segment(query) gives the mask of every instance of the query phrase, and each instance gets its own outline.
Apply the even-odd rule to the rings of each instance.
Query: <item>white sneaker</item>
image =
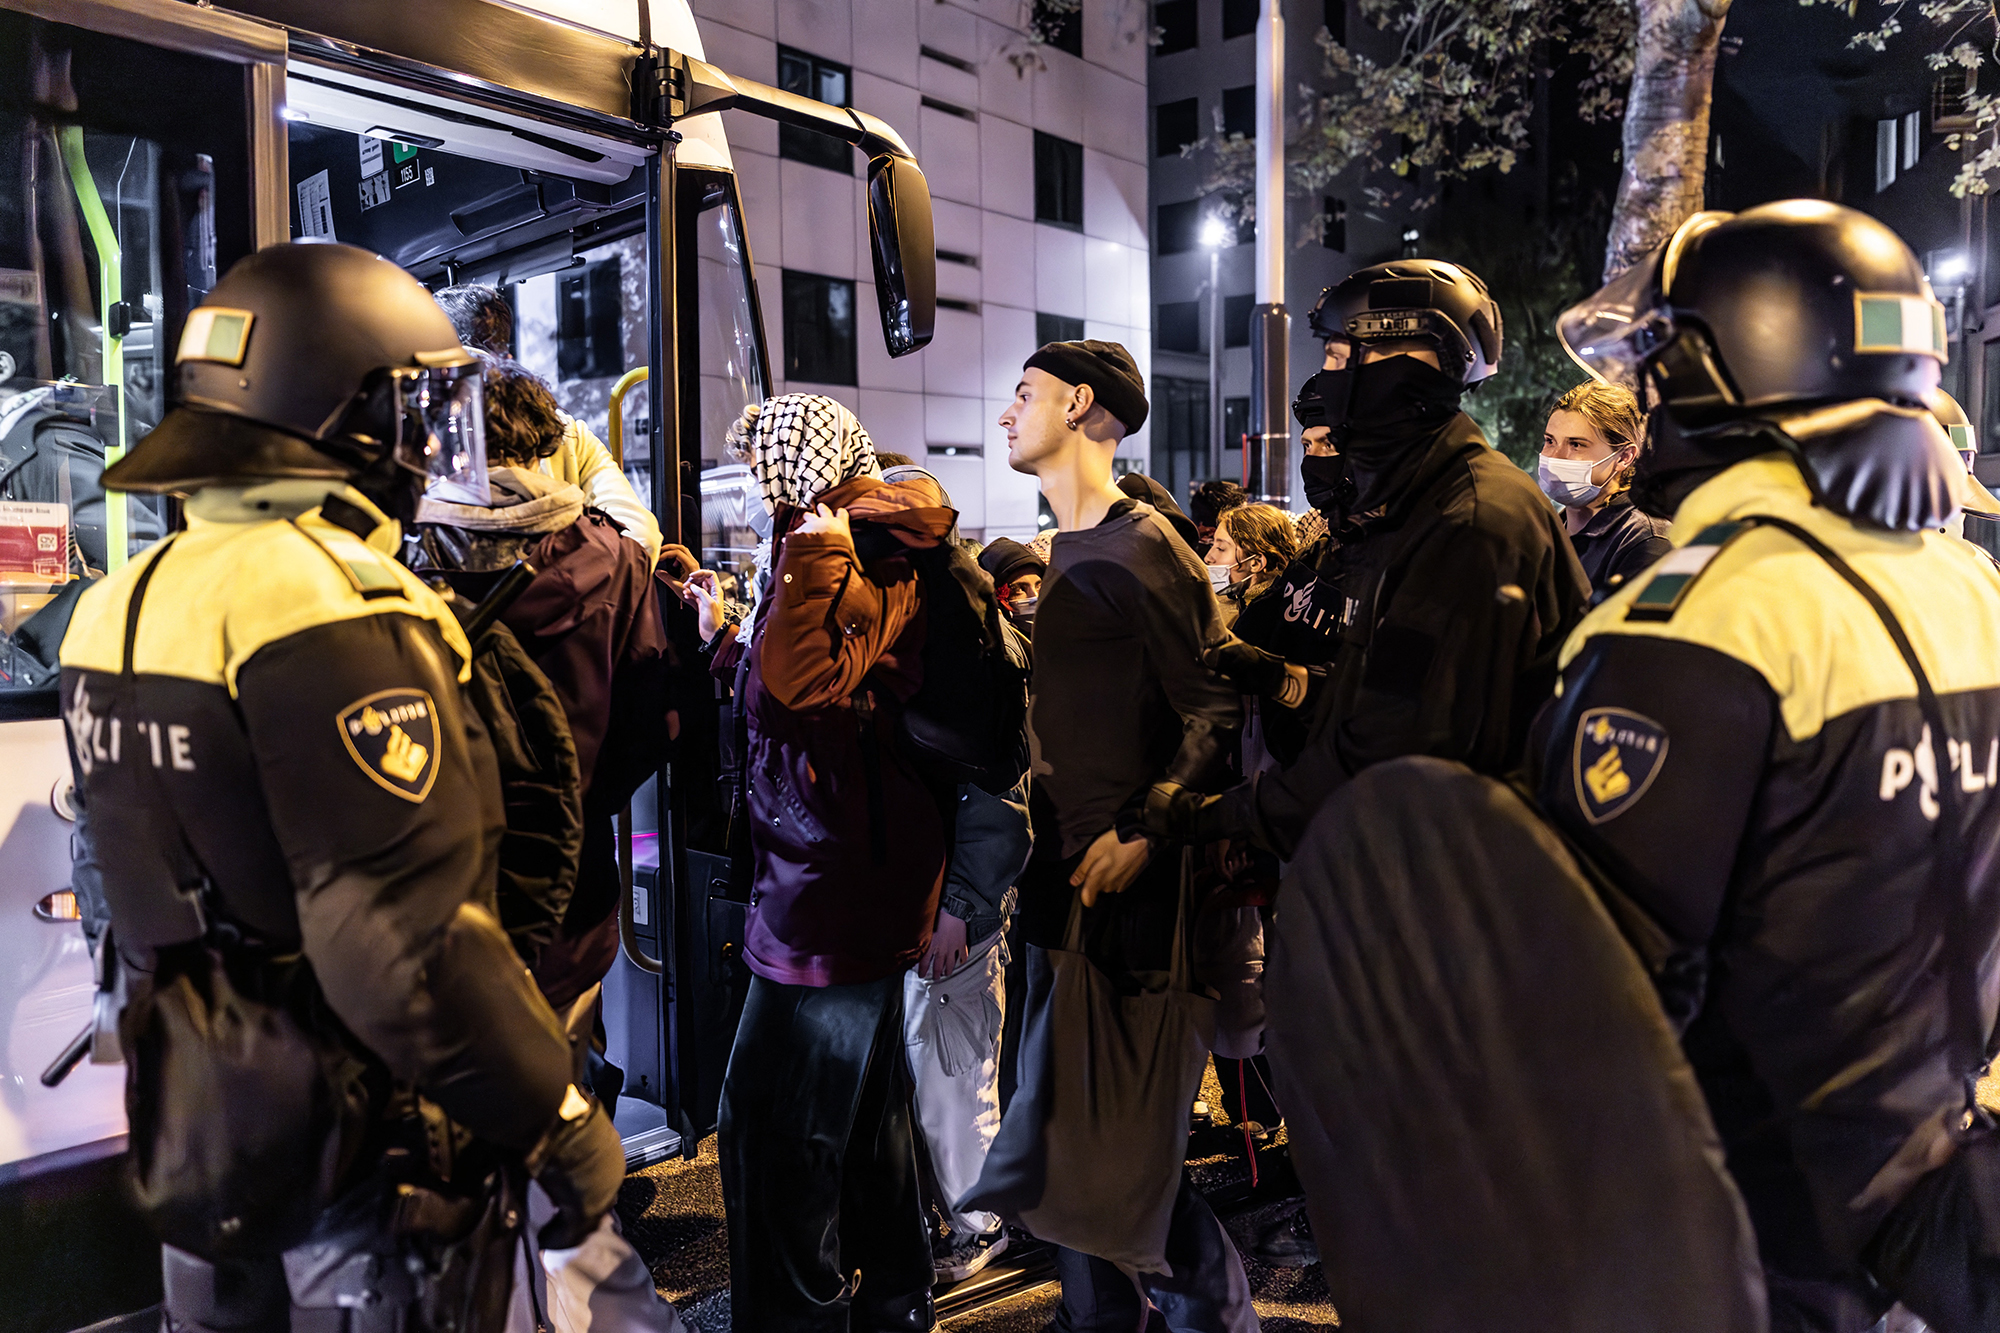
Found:
[[[1008,1240],[1003,1226],[996,1226],[993,1230],[973,1237],[963,1245],[955,1247],[933,1260],[936,1281],[964,1281],[980,1272],[1007,1249]]]

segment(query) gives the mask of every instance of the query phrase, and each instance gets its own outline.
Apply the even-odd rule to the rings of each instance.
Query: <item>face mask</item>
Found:
[[[1016,619],[1029,619],[1034,616],[1038,602],[1038,597],[1028,596],[1014,599],[1007,603],[1008,610]]]
[[[1364,470],[1381,463],[1381,457],[1401,455],[1413,437],[1433,429],[1457,413],[1464,386],[1451,376],[1410,355],[1397,355],[1341,373],[1354,375],[1343,418],[1328,412],[1338,447],[1355,456],[1354,463]]]
[[[1538,467],[1538,481],[1545,494],[1558,505],[1571,508],[1585,507],[1596,501],[1605,489],[1607,483],[1593,483],[1592,475],[1596,468],[1608,460],[1565,459],[1541,456]]]
[[[1234,581],[1232,577],[1232,566],[1209,564],[1207,568],[1210,581],[1213,589],[1218,592],[1222,591]]]
[[[1305,497],[1311,506],[1324,512],[1330,512],[1339,505],[1348,479],[1345,460],[1338,456],[1306,455],[1299,460]]]

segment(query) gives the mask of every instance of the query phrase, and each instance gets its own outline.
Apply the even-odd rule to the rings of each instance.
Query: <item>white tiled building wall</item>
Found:
[[[727,112],[724,120],[740,182],[773,368],[780,391],[822,391],[853,408],[879,447],[927,461],[951,492],[967,534],[1026,535],[1037,526],[1035,479],[1011,472],[997,418],[1011,396],[1023,360],[1036,346],[1036,312],[1084,319],[1086,337],[1121,341],[1150,378],[1151,312],[1148,229],[1146,4],[1141,0],[1092,0],[1084,6],[1083,59],[1042,46],[1022,73],[1008,55],[1026,53],[1027,0],[692,0],[708,61],[727,71],[775,84],[779,44],[852,67],[854,105],[894,125],[916,153],[933,191],[937,248],[977,258],[976,266],[939,262],[939,296],[976,305],[977,312],[940,308],[934,340],[921,352],[892,361],[883,348],[867,241],[862,163],[851,177],[780,157],[773,123]],[[787,267],[857,281],[858,387],[785,382],[780,272]],[[1033,132],[1038,129],[1084,145],[1084,230],[1035,223]],[[1120,457],[1147,458],[1148,430],[1123,441]],[[976,112],[974,121],[920,104],[925,96]],[[972,65],[973,73],[919,53],[928,48]]]

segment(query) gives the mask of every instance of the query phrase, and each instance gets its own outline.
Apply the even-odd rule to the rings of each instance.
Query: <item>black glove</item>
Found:
[[[1138,811],[1137,829],[1155,839],[1171,842],[1192,843],[1208,842],[1227,835],[1228,831],[1212,827],[1219,824],[1219,800],[1172,781],[1155,783],[1148,791]]]
[[[599,1104],[572,1084],[567,1093],[561,1115],[529,1154],[528,1169],[556,1207],[556,1216],[542,1228],[538,1239],[544,1249],[567,1249],[581,1244],[615,1202],[626,1171],[622,1140]]]
[[[1233,637],[1204,652],[1204,663],[1241,693],[1261,697],[1275,697],[1283,689],[1286,678],[1286,663],[1284,659]]]

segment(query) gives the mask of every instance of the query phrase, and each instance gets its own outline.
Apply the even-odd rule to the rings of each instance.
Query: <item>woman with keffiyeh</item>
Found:
[[[724,625],[710,574],[688,581],[719,674],[730,673],[747,718],[748,746],[743,765],[755,869],[742,952],[753,978],[722,1089],[720,1153],[729,1231],[733,1320],[739,1329],[920,1330],[931,1328],[932,1259],[920,1199],[902,1054],[904,974],[927,948],[943,882],[951,792],[919,776],[894,742],[900,710],[922,682],[923,590],[906,553],[943,543],[956,518],[932,480],[884,483],[868,433],[842,404],[820,395],[788,394],[747,408],[728,434],[728,449],[758,477],[766,522],[757,565],[764,590],[748,627]]]

